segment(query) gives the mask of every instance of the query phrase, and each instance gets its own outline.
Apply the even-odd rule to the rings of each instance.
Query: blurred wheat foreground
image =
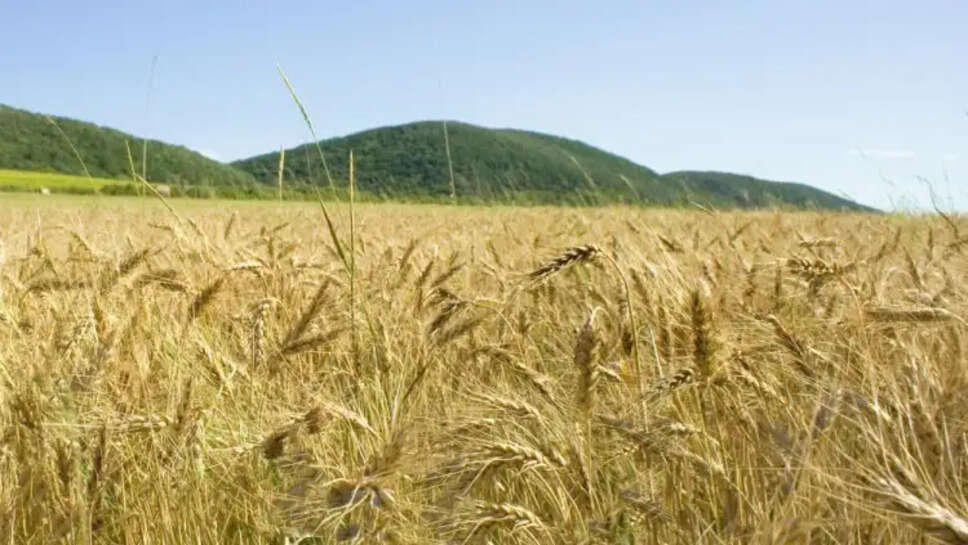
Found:
[[[959,217],[757,212],[647,211],[621,208],[553,209],[357,205],[352,230],[346,205],[328,204],[331,231],[316,206],[247,203],[161,204],[50,198],[11,200],[0,207],[0,541],[7,543],[574,543],[578,544],[725,543],[968,543],[968,292],[968,222]]]

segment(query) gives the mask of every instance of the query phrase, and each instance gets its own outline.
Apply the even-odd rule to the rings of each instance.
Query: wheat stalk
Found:
[[[578,398],[577,402],[580,409],[586,416],[591,412],[594,399],[594,392],[597,387],[599,377],[596,359],[596,350],[601,342],[594,325],[596,315],[599,309],[595,308],[589,315],[579,332],[575,345],[573,359],[579,373]]]
[[[958,316],[943,308],[904,308],[884,307],[866,308],[863,313],[870,319],[880,322],[937,322],[954,320],[964,323],[966,322]]]
[[[937,502],[925,499],[912,492],[893,477],[879,477],[874,479],[874,484],[878,486],[880,491],[907,515],[909,520],[915,525],[944,543],[955,545],[968,545],[968,517],[960,515],[948,508]]]
[[[538,283],[546,280],[559,273],[566,268],[580,264],[593,261],[603,253],[598,247],[591,245],[584,245],[570,248],[557,257],[551,260],[528,274],[528,278],[534,283]]]
[[[223,275],[201,290],[195,297],[189,306],[188,313],[189,321],[195,320],[212,302],[215,296],[222,288],[225,280]]]

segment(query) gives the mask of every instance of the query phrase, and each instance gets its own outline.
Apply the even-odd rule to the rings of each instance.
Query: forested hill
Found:
[[[678,207],[694,203],[711,206],[748,208],[783,206],[829,209],[866,209],[856,203],[806,185],[774,182],[729,173],[686,171],[661,175],[630,160],[574,140],[529,131],[488,128],[448,121],[446,145],[443,122],[426,121],[369,130],[320,142],[331,177],[343,188],[348,175],[348,155],[354,151],[357,186],[367,197],[407,200],[438,200],[450,196],[452,167],[454,192],[463,201],[529,204],[582,204],[629,203]],[[52,172],[125,180],[131,179],[131,165],[141,172],[143,142],[139,137],[94,124],[63,117],[53,117],[0,105],[0,169]],[[226,195],[271,196],[278,179],[279,152],[271,152],[226,165],[181,146],[148,140],[147,179],[153,182],[175,184],[187,190],[199,185],[223,189],[211,194]],[[284,186],[295,195],[328,183],[315,143],[286,150]]]
[[[796,207],[807,207],[823,209],[840,209],[874,211],[871,207],[866,207],[846,198],[800,183],[768,181],[749,176],[716,171],[678,171],[661,175],[663,180],[677,184],[687,192],[712,202],[734,203],[743,208],[757,208],[771,206],[779,200],[784,204]]]
[[[539,133],[508,129],[491,129],[463,123],[448,122],[447,129],[456,195],[487,200],[514,200],[515,195],[533,202],[577,203],[625,202],[676,206],[695,202],[712,206],[753,207],[784,205],[837,209],[864,209],[853,202],[806,185],[772,182],[735,174],[707,172],[681,172],[662,175],[624,158],[577,141]],[[356,180],[360,189],[392,198],[402,196],[447,196],[450,192],[450,176],[442,121],[428,121],[373,129],[319,142],[331,175],[336,180],[346,180],[349,151],[354,151]],[[327,183],[315,144],[310,143],[285,151],[285,175],[287,180]],[[273,183],[278,177],[279,153],[273,152],[231,163],[265,183]]]
[[[84,175],[84,165],[91,176],[104,178],[131,179],[128,147],[137,172],[141,172],[143,142],[141,138],[113,129],[69,118],[48,116],[0,105],[0,168]],[[185,147],[149,140],[147,144],[147,177],[150,181],[177,184],[250,185],[255,182],[251,175],[211,159]],[[77,149],[77,156],[71,149],[71,143]],[[78,154],[85,165],[77,159]]]

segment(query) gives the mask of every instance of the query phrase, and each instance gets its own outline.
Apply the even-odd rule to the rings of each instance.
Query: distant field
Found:
[[[0,543],[26,543],[170,543],[315,543],[519,545],[562,543],[590,545],[968,543],[968,248],[968,221],[962,217],[760,212],[731,213],[607,208],[466,207],[392,204],[327,204],[331,228],[315,203],[173,199],[170,210],[155,198],[0,194]]]
[[[89,178],[82,176],[40,172],[0,169],[0,191],[17,191],[38,192],[43,188],[47,188],[54,192],[94,192],[107,185],[113,185],[127,183],[122,180],[102,178]]]

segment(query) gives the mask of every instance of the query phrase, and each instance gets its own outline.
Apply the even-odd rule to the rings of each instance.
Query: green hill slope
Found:
[[[855,203],[805,185],[772,182],[733,174],[685,172],[662,175],[626,159],[574,140],[519,130],[485,128],[468,124],[448,122],[448,132],[457,196],[489,200],[579,204],[611,202],[628,202],[677,206],[693,202],[714,206],[745,207],[783,205],[841,209],[865,209]],[[444,197],[450,194],[449,174],[442,122],[417,122],[408,124],[374,129],[320,142],[332,176],[338,180],[346,180],[348,153],[354,151],[357,182],[361,190],[390,197]],[[316,148],[312,143],[286,150],[286,179],[296,183],[326,183]],[[276,152],[237,161],[231,164],[265,183],[275,183],[280,155]]]
[[[558,204],[596,204],[620,202],[672,206],[686,205],[691,202],[720,207],[790,206],[829,209],[867,209],[846,199],[802,184],[780,183],[732,174],[711,172],[678,172],[661,175],[646,167],[575,140],[520,130],[487,128],[448,121],[448,132],[456,193],[463,201]],[[349,152],[354,150],[358,187],[365,195],[408,200],[439,200],[450,195],[450,176],[442,122],[426,121],[369,130],[321,142],[331,175],[344,188]],[[131,179],[126,142],[130,147],[135,166],[140,172],[142,141],[137,137],[115,130],[68,118],[47,116],[0,105],[0,169],[84,175],[84,170],[64,136],[73,143],[92,177],[123,180]],[[151,140],[148,144],[147,178],[151,181],[175,185],[178,194],[265,197],[274,196],[279,160],[277,151],[224,165],[184,147]],[[326,179],[314,143],[286,150],[285,186],[288,194],[297,196],[311,185],[326,185]]]
[[[745,208],[757,208],[778,205],[791,205],[797,207],[825,209],[840,209],[873,211],[874,209],[860,205],[848,199],[800,183],[766,181],[749,176],[721,172],[703,171],[679,171],[661,175],[662,180],[677,184],[686,192],[695,195],[698,200]]]
[[[84,170],[65,139],[58,131],[58,127],[67,135],[84,161],[91,176],[105,178],[130,179],[130,168],[125,142],[129,142],[134,162],[140,174],[142,142],[140,138],[112,129],[63,117],[53,117],[56,127],[43,115],[0,105],[0,168],[84,175]],[[177,184],[244,185],[254,183],[251,175],[206,157],[185,147],[148,140],[147,178],[154,182]]]
[[[622,158],[572,140],[523,131],[489,129],[461,123],[447,123],[457,194],[485,199],[528,198],[544,202],[592,202],[605,198],[612,199],[623,196],[633,201],[630,186],[651,190],[655,202],[673,197],[653,171]],[[449,175],[442,122],[418,122],[404,125],[373,129],[320,142],[332,174],[336,179],[346,179],[348,151],[354,150],[357,181],[361,190],[389,196],[447,196],[450,192]],[[325,181],[317,151],[312,143],[286,151],[286,179]],[[268,184],[277,178],[278,153],[270,153],[232,163]]]

